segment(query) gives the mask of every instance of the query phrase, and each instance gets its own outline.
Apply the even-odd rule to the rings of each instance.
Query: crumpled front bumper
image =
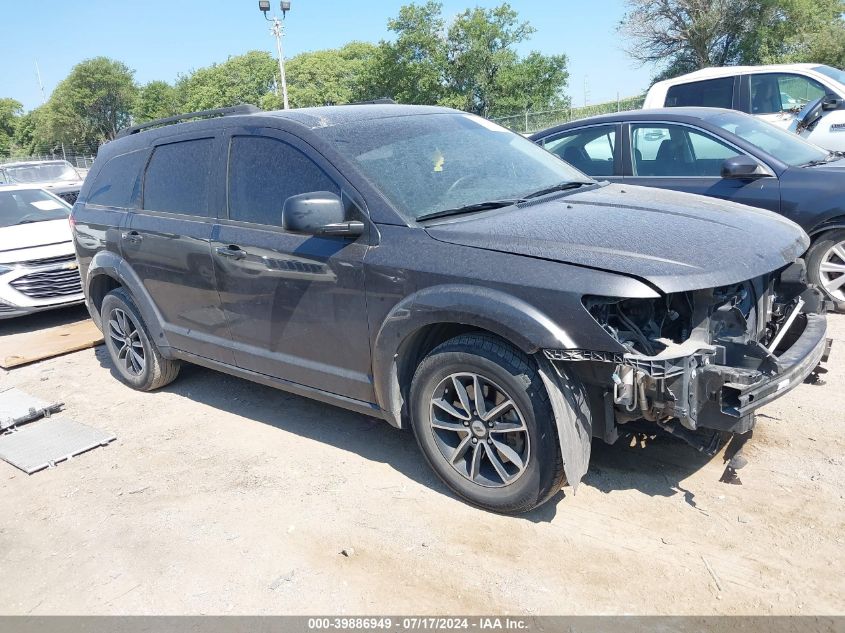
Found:
[[[628,379],[639,393],[639,402],[650,402],[651,409],[638,411],[629,405],[630,417],[652,417],[657,423],[675,418],[686,428],[692,430],[703,428],[744,434],[753,427],[755,410],[783,395],[804,381],[821,363],[827,361],[832,341],[826,337],[827,326],[824,314],[804,314],[803,329],[791,345],[778,356],[771,355],[757,368],[730,366],[725,364],[718,347],[708,347],[684,356],[656,358],[625,354],[616,375],[632,374]]]
[[[778,357],[774,373],[749,382],[743,374],[738,374],[727,367],[709,366],[705,372],[714,372],[720,374],[724,381],[719,396],[720,411],[728,416],[741,417],[774,400],[803,382],[814,369],[828,358],[832,341],[826,337],[827,327],[825,315],[808,314],[804,331],[788,350]]]

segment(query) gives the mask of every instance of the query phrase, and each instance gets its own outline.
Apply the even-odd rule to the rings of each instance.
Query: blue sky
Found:
[[[254,49],[265,49],[275,54],[275,45],[255,0],[145,0],[89,0],[73,2],[4,0],[0,13],[0,53],[5,62],[0,65],[0,97],[10,96],[22,102],[27,110],[41,103],[35,67],[37,60],[47,95],[75,64],[86,58],[102,55],[121,60],[136,71],[136,79],[141,83],[156,79],[172,81],[181,73]],[[523,54],[535,49],[547,54],[565,53],[569,59],[570,83],[568,91],[576,105],[583,105],[586,79],[590,104],[637,94],[646,89],[653,69],[637,67],[624,53],[616,28],[624,12],[623,0],[594,0],[585,4],[574,0],[512,0],[511,5],[538,30],[521,48]],[[354,39],[374,42],[389,37],[385,24],[405,2],[401,0],[292,0],[292,11],[288,14],[285,41],[286,58],[304,51],[335,47]],[[470,6],[495,7],[497,1],[447,0],[443,2],[447,18]]]

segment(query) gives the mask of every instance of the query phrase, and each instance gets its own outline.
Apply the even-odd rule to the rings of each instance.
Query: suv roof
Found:
[[[813,69],[822,64],[804,63],[796,64],[781,64],[750,66],[738,66],[716,67],[705,68],[667,80],[658,83],[666,85],[680,84],[700,80],[733,76],[738,74],[759,73],[783,71],[804,71]]]
[[[391,117],[451,112],[456,110],[435,106],[402,105],[381,101],[335,106],[325,106],[269,111],[264,111],[250,105],[243,105],[226,108],[189,113],[152,121],[139,125],[126,128],[119,132],[117,139],[143,132],[158,129],[168,129],[172,126],[183,127],[216,118],[247,117],[269,117],[289,119],[312,129],[356,121]]]

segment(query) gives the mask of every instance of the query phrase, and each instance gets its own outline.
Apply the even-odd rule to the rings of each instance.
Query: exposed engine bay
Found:
[[[789,266],[766,275],[729,286],[664,295],[654,299],[619,299],[592,296],[584,298],[584,306],[607,333],[625,348],[627,353],[588,358],[612,370],[605,397],[606,407],[616,425],[645,420],[689,441],[692,432],[703,429],[744,433],[754,425],[753,410],[799,384],[826,359],[831,344],[825,337],[825,303],[820,292],[808,285],[804,260],[798,260]],[[546,354],[552,360],[580,360],[552,354]]]

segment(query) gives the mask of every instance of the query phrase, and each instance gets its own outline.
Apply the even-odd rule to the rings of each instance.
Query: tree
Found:
[[[139,89],[132,111],[133,121],[137,123],[173,116],[179,113],[179,105],[177,91],[173,86],[164,81],[151,81]]]
[[[389,96],[402,103],[431,104],[440,102],[446,94],[445,77],[447,62],[447,49],[445,41],[445,22],[441,15],[442,4],[430,0],[423,5],[412,4],[400,7],[398,17],[388,20],[388,29],[397,35],[393,42],[382,41],[379,45],[371,65],[363,75],[363,89],[369,98]]]
[[[362,42],[351,42],[338,49],[329,49],[299,54],[286,62],[286,75],[290,107],[306,107],[330,104],[343,104],[363,99],[361,84],[363,72],[372,61],[376,51],[376,45]],[[264,97],[261,106],[266,109],[277,109],[281,107],[281,100],[274,92]]]
[[[629,11],[623,21],[622,30],[632,41],[626,52],[641,63],[659,63],[683,61],[685,69],[691,65],[700,68],[711,66],[721,66],[736,62],[741,54],[743,43],[755,27],[755,11],[759,10],[757,1],[739,0],[628,0]]]
[[[764,0],[762,4],[761,19],[752,40],[747,43],[743,56],[743,63],[762,63],[807,62],[823,63],[839,68],[843,67],[845,60],[845,21],[841,18],[845,12],[845,0]]]
[[[9,154],[19,118],[22,113],[22,104],[16,100],[11,98],[0,98],[0,155],[7,155]]]
[[[67,78],[60,82],[49,99],[45,112],[44,123],[47,127],[47,135],[56,141],[74,145],[84,145],[93,149],[103,141],[114,138],[118,131],[129,124],[131,107],[134,103],[137,90],[133,78],[134,72],[121,62],[104,57],[98,57],[78,63],[71,71]]]
[[[395,41],[380,43],[370,66],[363,73],[363,93],[369,97],[390,96],[403,103],[436,104],[451,106],[486,116],[492,116],[531,108],[549,108],[560,104],[568,76],[565,56],[544,56],[536,52],[521,60],[515,49],[516,45],[528,39],[534,30],[530,24],[518,21],[518,14],[506,3],[491,9],[478,8],[468,9],[456,16],[447,29],[440,3],[430,1],[423,5],[409,5],[401,7],[398,17],[389,21],[388,28],[396,34]]]
[[[519,62],[519,58],[513,47],[529,38],[535,30],[528,22],[519,22],[517,13],[506,3],[492,9],[479,8],[469,9],[458,15],[448,29],[447,36],[448,83],[451,103],[461,109],[485,116],[502,112],[502,108],[497,108],[498,98],[518,97],[509,92],[502,83],[502,75],[509,75],[513,81],[518,70],[528,68]],[[537,53],[532,57],[532,63],[536,64],[542,56]],[[527,82],[522,85],[531,91],[532,86]],[[511,80],[511,89],[516,87]]]
[[[546,56],[533,51],[525,58],[503,69],[499,78],[497,94],[490,115],[494,116],[519,112],[566,107],[570,100],[563,94],[562,89],[568,82],[567,59],[565,55]]]
[[[627,52],[639,62],[656,64],[660,69],[657,79],[665,79],[709,66],[795,62],[810,62],[827,63],[840,67],[845,57],[845,26],[842,16],[845,11],[845,0],[628,0],[628,11],[619,29],[631,40]]]
[[[180,109],[184,112],[197,111],[245,104],[260,105],[263,99],[273,88],[278,78],[278,62],[266,51],[251,51],[242,55],[231,57],[225,62],[196,70],[178,80],[176,87]]]

